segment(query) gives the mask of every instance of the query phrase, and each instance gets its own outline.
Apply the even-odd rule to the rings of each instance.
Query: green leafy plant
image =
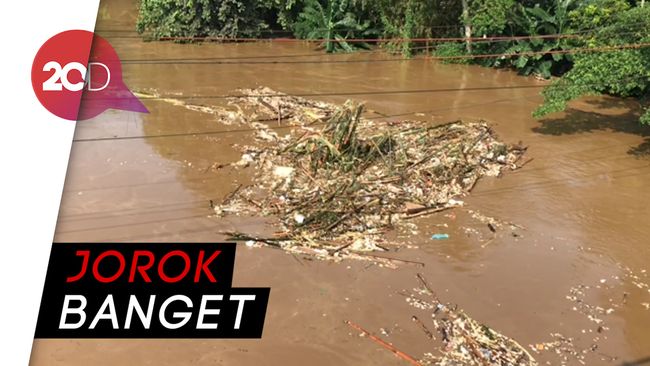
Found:
[[[365,48],[369,47],[364,43],[352,43],[346,42],[346,38],[360,38],[368,35],[370,24],[369,20],[363,20],[353,11],[355,7],[353,2],[349,0],[327,0],[322,3],[318,0],[307,0],[302,11],[299,15],[294,27],[294,32],[299,38],[312,39],[324,39],[324,47],[327,52],[332,52],[341,51],[350,52],[359,47]]]
[[[414,48],[423,42],[404,41],[419,38],[455,36],[459,27],[458,20],[461,13],[461,2],[457,0],[374,0],[373,8],[378,19],[376,22],[383,28],[382,35],[386,39],[399,38],[399,41],[388,43],[388,48],[401,53],[406,56],[411,56]]]
[[[531,2],[510,0],[476,0],[470,3],[469,17],[473,36],[482,37],[504,36],[509,37],[521,37],[512,41],[476,41],[472,42],[471,54],[513,54],[509,56],[477,58],[471,61],[485,66],[513,68],[523,75],[533,74],[546,78],[563,73],[571,67],[572,60],[570,55],[554,51],[563,51],[571,48],[575,45],[563,38],[542,37],[546,35],[566,34],[572,32],[569,16],[569,12],[576,7],[576,0],[552,0]],[[464,20],[459,19],[459,25]]]
[[[544,104],[534,112],[534,117],[541,117],[547,114],[564,110],[568,102],[585,95],[606,94],[624,97],[638,97],[642,103],[646,103],[650,95],[650,48],[646,47],[616,50],[600,53],[585,53],[576,55],[573,68],[562,77],[543,90]],[[650,43],[650,7],[637,7],[621,13],[617,14],[611,26],[603,28],[596,33],[594,40],[598,47]],[[646,108],[645,112],[639,120],[643,123],[650,123],[650,111]]]
[[[439,57],[450,57],[447,59],[443,59],[442,62],[444,63],[463,64],[467,64],[471,62],[471,58],[452,58],[458,56],[463,56],[467,55],[465,44],[448,42],[443,42],[436,46],[433,55]]]
[[[516,5],[515,0],[476,0],[470,3],[470,22],[473,29],[473,33],[478,36],[487,36],[500,35],[504,34],[507,30],[511,31],[512,12]]]
[[[533,37],[528,39],[521,39],[514,42],[503,53],[523,54],[519,56],[514,56],[511,61],[511,65],[524,75],[537,74],[544,78],[550,78],[555,68],[559,74],[569,67],[572,60],[570,55],[552,51],[562,51],[573,47],[565,39],[559,38],[534,38],[534,36],[565,34],[569,32],[569,18],[568,14],[573,5],[574,0],[555,0],[553,6],[548,9],[544,9],[538,5],[530,8],[520,6],[518,14],[514,18],[514,23],[520,32]]]
[[[568,15],[573,28],[582,32],[593,30],[606,26],[612,25],[618,14],[629,10],[630,4],[625,0],[585,0],[580,6],[575,9],[570,11]]]
[[[294,23],[295,23],[299,13],[302,8],[303,2],[302,0],[264,0],[259,1],[266,10],[267,8],[269,23],[276,23],[277,26],[285,30],[292,29]]]
[[[260,35],[261,31],[267,27],[263,19],[263,4],[252,0],[142,0],[140,6],[136,28],[139,33],[149,32],[153,38],[170,37],[194,37],[198,36],[231,37],[255,37]]]

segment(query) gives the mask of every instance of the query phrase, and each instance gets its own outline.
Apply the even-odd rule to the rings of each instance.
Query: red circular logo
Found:
[[[35,56],[32,68],[32,85],[35,93],[41,104],[49,111],[59,117],[69,120],[77,120],[81,100],[83,92],[87,64],[93,40],[93,33],[81,30],[70,30],[58,34],[52,37],[43,44]]]
[[[118,55],[108,41],[92,32],[81,30],[71,30],[57,34],[44,43],[36,54],[32,67],[32,85],[35,93],[41,104],[49,111],[59,117],[69,120],[85,120],[96,116],[110,108],[146,113],[147,109],[142,104],[123,83],[121,65]]]

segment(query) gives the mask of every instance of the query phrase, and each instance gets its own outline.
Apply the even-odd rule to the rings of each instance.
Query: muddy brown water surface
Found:
[[[233,285],[272,287],[263,338],[255,340],[36,340],[31,365],[181,365],[304,365],[401,365],[405,363],[343,323],[352,320],[415,357],[436,350],[410,317],[415,314],[425,320],[427,315],[411,307],[400,293],[418,286],[415,274],[421,271],[443,300],[460,305],[474,318],[525,345],[552,341],[551,332],[573,338],[578,350],[591,348],[584,361],[588,365],[643,365],[650,355],[650,303],[647,268],[650,260],[649,130],[637,127],[635,102],[603,97],[574,102],[568,112],[537,121],[530,114],[541,101],[538,88],[496,89],[399,94],[372,94],[391,90],[485,88],[544,85],[539,81],[504,71],[469,66],[445,65],[425,60],[372,62],[393,57],[383,54],[326,55],[303,43],[202,44],[146,43],[132,36],[135,8],[130,1],[102,2],[97,27],[108,38],[124,61],[124,80],[133,90],[154,90],[165,95],[228,95],[236,89],[266,86],[290,94],[364,92],[368,95],[315,97],[338,104],[349,98],[365,102],[377,117],[441,122],[458,119],[489,121],[504,142],[525,142],[531,163],[498,179],[484,178],[464,201],[466,207],[418,219],[416,236],[396,232],[396,237],[418,247],[391,254],[396,257],[425,263],[424,267],[402,264],[395,270],[353,261],[337,263],[314,261],[272,249],[239,247]],[[184,242],[224,240],[219,231],[271,232],[270,219],[212,218],[208,200],[220,200],[241,183],[249,181],[255,172],[206,169],[213,164],[237,161],[241,155],[232,145],[252,142],[252,133],[218,123],[213,116],[154,100],[146,100],[150,115],[113,111],[77,125],[55,241],[171,241]],[[469,210],[525,227],[516,238],[505,226],[494,235]],[[602,323],[592,321],[582,306],[567,298],[572,288],[585,284],[583,304],[612,310],[598,316]],[[132,60],[228,58],[236,64],[146,63]],[[561,357],[550,351],[535,356],[540,363],[561,364]],[[297,63],[296,61],[367,60],[347,63]],[[199,98],[192,101],[203,105],[223,103],[215,99]],[[430,240],[431,233],[449,233],[447,241]],[[580,364],[570,356],[566,364]]]

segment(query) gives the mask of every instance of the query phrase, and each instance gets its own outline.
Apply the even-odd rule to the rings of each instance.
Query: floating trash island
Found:
[[[241,90],[245,96],[231,99],[230,103],[238,112],[222,112],[224,119],[247,125],[255,131],[255,144],[237,147],[242,151],[241,160],[235,163],[214,165],[214,170],[230,166],[237,168],[254,166],[256,174],[252,184],[238,189],[213,207],[218,216],[234,215],[271,216],[279,219],[279,232],[273,237],[260,237],[240,232],[229,232],[231,239],[279,247],[285,250],[328,258],[363,257],[365,252],[382,251],[395,244],[384,241],[384,233],[407,220],[463,205],[462,197],[471,191],[479,179],[485,176],[499,176],[503,171],[515,169],[526,148],[501,142],[487,123],[455,121],[432,126],[422,121],[388,121],[367,117],[363,105],[350,101],[340,105],[310,100],[277,92],[267,88]],[[278,131],[284,131],[287,135],[279,136]]]

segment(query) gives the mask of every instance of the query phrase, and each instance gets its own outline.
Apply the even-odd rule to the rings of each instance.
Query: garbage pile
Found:
[[[238,116],[255,129],[256,143],[248,146],[239,146],[243,153],[241,161],[229,165],[237,167],[253,166],[257,173],[252,185],[241,188],[213,207],[218,215],[260,215],[277,217],[281,223],[279,233],[273,237],[261,238],[242,233],[227,233],[235,240],[244,240],[280,247],[286,250],[322,256],[337,257],[372,251],[384,251],[391,245],[382,239],[382,234],[405,220],[462,205],[461,198],[470,192],[480,177],[500,175],[504,170],[517,168],[516,163],[525,151],[525,147],[508,145],[499,141],[487,123],[456,121],[440,125],[429,125],[416,121],[386,122],[367,117],[363,105],[349,101],[339,106],[278,93],[266,88],[243,91],[247,96],[231,100],[230,104],[238,106]],[[278,134],[282,125],[292,125],[284,137]],[[264,122],[278,123],[273,128]]]
[[[442,366],[473,365],[480,366],[504,365],[515,366],[537,366],[537,362],[526,349],[514,340],[473,319],[456,306],[442,303],[420,273],[416,276],[420,280],[421,286],[418,290],[418,294],[427,295],[426,299],[417,298],[415,294],[410,298],[412,304],[419,304],[419,308],[425,307],[433,309],[431,316],[431,323],[441,338],[442,346],[438,353],[427,353],[421,363]],[[430,338],[434,338],[433,334],[427,327],[427,323],[420,321],[420,326]]]

